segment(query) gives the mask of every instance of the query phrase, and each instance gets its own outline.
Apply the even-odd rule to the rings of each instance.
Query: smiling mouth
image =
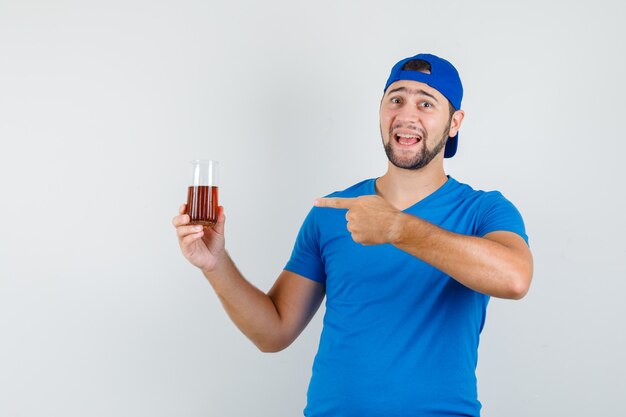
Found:
[[[418,143],[422,140],[421,136],[417,134],[401,133],[394,133],[393,136],[396,142],[400,144],[405,146],[409,146],[414,145]]]

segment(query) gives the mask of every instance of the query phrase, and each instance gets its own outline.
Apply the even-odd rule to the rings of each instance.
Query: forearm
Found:
[[[211,271],[202,271],[215,291],[228,315],[238,328],[262,351],[272,351],[277,349],[273,348],[281,338],[281,319],[278,311],[271,298],[246,280],[237,268],[229,255],[225,254],[224,259],[216,264],[215,268]]]
[[[485,238],[462,235],[450,232],[414,216],[402,213],[396,235],[393,240],[393,244],[400,249],[426,262],[447,274],[464,285],[476,291],[496,297],[518,299],[523,297],[527,292],[532,274],[532,260],[529,253],[522,253],[513,247]]]

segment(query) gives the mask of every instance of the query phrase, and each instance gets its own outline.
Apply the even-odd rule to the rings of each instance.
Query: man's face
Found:
[[[389,160],[397,167],[407,169],[419,169],[427,165],[436,157],[443,158],[443,152],[448,136],[455,136],[459,127],[455,122],[452,130],[448,100],[436,90],[423,83],[409,80],[401,80],[390,84],[381,102],[380,113],[380,125],[382,141]]]

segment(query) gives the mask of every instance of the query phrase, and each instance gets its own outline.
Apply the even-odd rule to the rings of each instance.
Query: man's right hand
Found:
[[[201,225],[190,225],[190,217],[186,213],[186,203],[180,207],[179,214],[173,218],[172,223],[175,227],[182,253],[192,264],[206,272],[212,271],[220,261],[226,257],[225,246],[224,231],[225,217],[223,207],[219,205],[217,223],[211,227],[205,228]]]
[[[178,216],[174,217],[172,222],[176,229],[182,253],[191,263],[201,269],[204,275],[212,286],[229,316],[237,326],[259,349],[265,352],[276,352],[290,345],[302,331],[318,309],[325,295],[325,285],[284,269],[273,286],[267,294],[258,289],[244,278],[226,252],[224,240],[224,227],[225,219],[223,207],[219,205],[217,223],[212,227],[203,229],[189,224],[190,219],[186,212],[186,205],[182,205]]]

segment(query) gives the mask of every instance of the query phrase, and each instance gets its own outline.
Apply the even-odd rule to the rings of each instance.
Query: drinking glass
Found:
[[[192,166],[192,180],[191,184],[188,188],[187,205],[187,213],[191,218],[190,224],[208,227],[212,226],[217,222],[218,208],[218,184],[219,162],[212,160],[195,160],[191,162]]]

